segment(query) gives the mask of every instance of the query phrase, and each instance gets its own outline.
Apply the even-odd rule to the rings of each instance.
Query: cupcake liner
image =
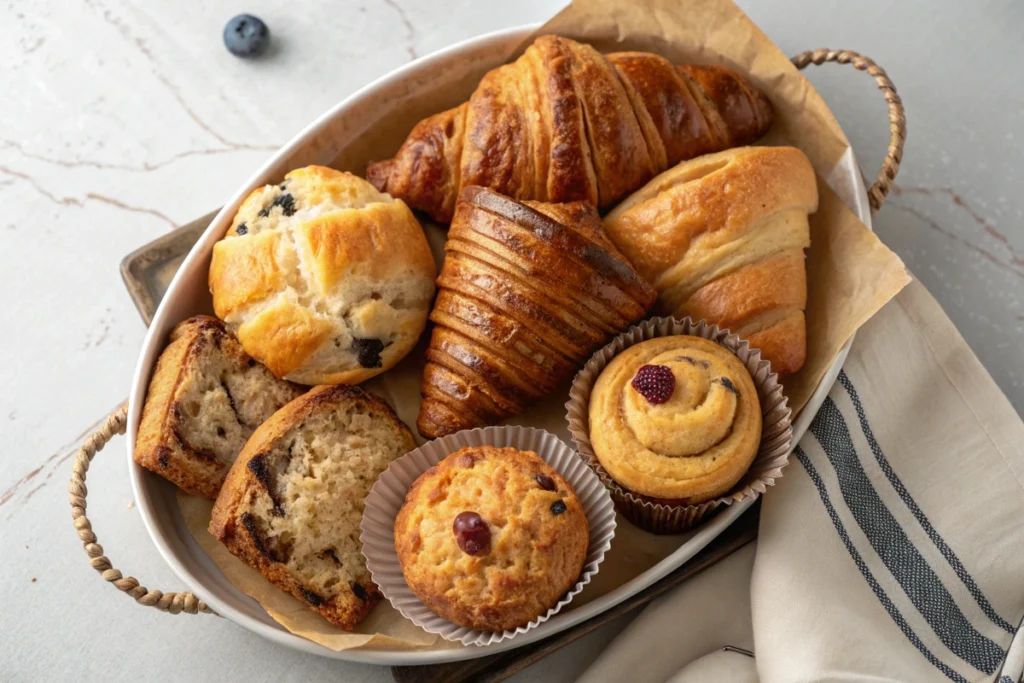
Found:
[[[431,441],[399,458],[378,478],[367,497],[361,525],[363,552],[373,579],[384,595],[402,615],[427,631],[466,645],[488,645],[506,640],[536,627],[556,614],[591,581],[611,544],[616,525],[614,504],[604,484],[574,451],[552,434],[539,429],[517,426],[506,426],[467,430]],[[486,445],[533,451],[563,476],[572,486],[583,507],[589,526],[588,551],[581,574],[575,585],[547,612],[525,625],[500,632],[479,630],[457,625],[437,615],[414,594],[405,581],[395,547],[393,527],[407,491],[420,475],[452,453],[466,447],[477,447]]]
[[[779,478],[788,462],[793,439],[792,414],[776,374],[771,371],[769,361],[761,359],[759,350],[750,348],[749,343],[726,330],[687,318],[682,320],[666,317],[659,317],[646,320],[631,327],[594,354],[574,379],[566,407],[569,429],[579,453],[609,490],[617,508],[630,522],[651,532],[664,534],[685,532],[721,506],[760,495]],[[634,493],[619,485],[600,464],[590,441],[589,408],[591,393],[598,376],[612,359],[628,347],[653,338],[678,335],[697,336],[717,343],[731,351],[744,363],[756,386],[762,411],[762,434],[759,450],[747,473],[728,494],[699,504],[682,505]]]

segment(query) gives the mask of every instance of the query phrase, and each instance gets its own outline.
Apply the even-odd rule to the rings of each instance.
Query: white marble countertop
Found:
[[[65,483],[70,473],[69,443],[124,398],[145,330],[117,274],[124,254],[219,205],[268,155],[314,117],[359,87],[417,56],[487,31],[548,18],[561,1],[375,0],[307,3],[95,0],[43,3],[15,0],[0,7],[0,122],[0,282],[7,293],[0,346],[0,415],[6,451],[0,463],[0,531],[6,560],[0,578],[1,680],[161,680],[388,681],[388,669],[309,657],[273,645],[219,618],[166,615],[141,607],[102,582],[90,568],[70,524]],[[930,5],[883,0],[855,3],[833,0],[740,0],[753,19],[789,54],[816,47],[855,48],[887,68],[907,104],[909,137],[898,189],[876,219],[876,229],[936,296],[1019,411],[1024,408],[1024,246],[1022,182],[1024,87],[1014,69],[1024,63],[1024,5],[1008,0]],[[182,585],[157,555],[132,504],[121,439],[117,438],[92,468],[90,513],[108,556],[147,586],[173,590]],[[887,135],[884,105],[867,76],[833,65],[812,70],[811,77],[834,109],[870,176],[884,152]],[[266,59],[246,63],[225,52],[220,35],[227,18],[244,10],[266,20],[277,46]],[[614,624],[517,676],[516,681],[572,681],[614,631]]]

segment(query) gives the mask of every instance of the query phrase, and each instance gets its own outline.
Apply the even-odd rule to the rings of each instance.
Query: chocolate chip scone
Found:
[[[168,479],[187,492],[214,499],[231,465],[255,429],[281,407],[301,394],[306,389],[278,379],[265,367],[249,356],[220,320],[209,316],[196,316],[177,325],[171,334],[171,341],[160,357],[149,385],[135,446],[134,458],[137,463]]]
[[[416,446],[411,433],[384,400],[352,385],[319,386],[281,409],[256,430],[231,469],[212,512],[210,532],[235,555],[335,625],[351,631],[382,597],[366,566],[359,534],[365,498],[376,479],[391,462]]]
[[[402,570],[410,589],[432,610],[449,621],[475,629],[501,631],[524,625],[546,613],[577,582],[585,561],[589,539],[588,522],[578,497],[570,484],[534,452],[488,446],[458,450],[420,476],[410,488],[395,523],[395,543]]]
[[[240,206],[225,237],[214,248],[208,279],[215,311],[235,331],[246,351],[267,365],[277,376],[303,384],[356,384],[397,364],[415,345],[424,328],[434,292],[435,262],[420,224],[405,203],[391,198],[357,176],[318,165],[291,171],[280,185],[268,185],[253,191]]]

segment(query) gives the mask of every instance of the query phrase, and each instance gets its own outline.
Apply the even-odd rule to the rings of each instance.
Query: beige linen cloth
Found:
[[[1024,638],[1013,639],[1024,612],[1024,424],[929,293],[915,281],[859,331],[843,371],[796,450],[782,480],[764,496],[759,540],[648,607],[585,672],[580,683],[615,681],[688,683],[692,681],[939,681],[1016,683],[1024,667]],[[721,650],[725,644],[754,651],[755,658]]]

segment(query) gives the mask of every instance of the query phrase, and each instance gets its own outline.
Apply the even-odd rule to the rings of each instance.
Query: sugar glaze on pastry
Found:
[[[641,495],[686,504],[703,502],[727,493],[745,475],[759,448],[762,423],[760,405],[753,380],[743,364],[726,348],[701,338],[684,335],[651,339],[623,350],[599,375],[590,398],[590,438],[601,465],[622,487]],[[646,365],[667,369],[654,374],[671,374],[667,393],[662,378],[655,377],[652,385],[633,381]]]

